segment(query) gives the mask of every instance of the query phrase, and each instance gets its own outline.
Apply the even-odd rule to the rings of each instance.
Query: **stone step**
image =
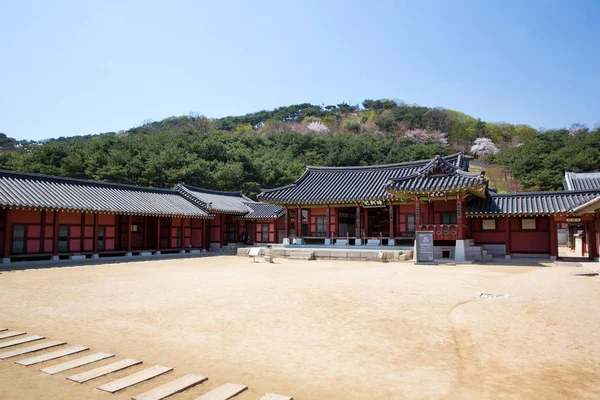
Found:
[[[482,246],[487,252],[487,254],[492,254],[496,256],[504,256],[506,253],[506,248],[504,244],[486,244]]]
[[[295,252],[291,252],[288,258],[290,259],[309,260],[313,260],[314,258],[314,252],[303,252],[297,251],[299,252],[293,251]]]

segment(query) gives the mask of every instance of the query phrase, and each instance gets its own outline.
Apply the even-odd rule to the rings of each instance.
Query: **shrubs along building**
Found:
[[[483,173],[469,173],[469,156],[459,154],[414,162],[372,166],[348,167],[307,167],[303,175],[293,184],[263,191],[256,202],[240,193],[211,190],[180,184],[173,189],[159,189],[0,170],[0,250],[5,263],[11,260],[145,254],[153,253],[215,251],[243,242],[247,244],[282,243],[292,245],[367,246],[413,246],[416,231],[433,231],[436,257],[458,260],[481,259],[487,257],[541,256],[558,257],[559,233],[566,233],[567,243],[582,256],[597,258],[599,253],[600,174],[565,174],[565,191],[500,194],[488,187],[488,180]]]

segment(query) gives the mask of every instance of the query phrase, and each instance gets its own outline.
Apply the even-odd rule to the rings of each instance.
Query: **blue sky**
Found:
[[[136,126],[146,119],[156,120],[193,111],[212,117],[241,114],[295,103],[334,104],[344,101],[355,105],[365,99],[390,98],[423,105],[452,108],[486,120],[528,124],[536,128],[566,127],[577,121],[592,127],[600,121],[600,39],[600,1],[385,1],[363,2],[341,1],[52,1],[0,1],[0,131],[23,140],[116,131]]]

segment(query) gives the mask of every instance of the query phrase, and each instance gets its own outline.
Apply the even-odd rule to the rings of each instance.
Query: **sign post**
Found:
[[[416,264],[435,264],[434,257],[434,250],[433,231],[416,231]]]

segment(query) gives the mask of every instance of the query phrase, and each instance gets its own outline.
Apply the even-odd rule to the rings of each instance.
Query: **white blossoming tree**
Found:
[[[311,132],[318,133],[326,133],[330,130],[329,129],[326,125],[319,121],[312,121],[307,125],[307,129]]]
[[[475,157],[480,157],[491,154],[498,154],[499,150],[490,138],[479,138],[475,140],[474,144],[471,148],[471,152]]]

